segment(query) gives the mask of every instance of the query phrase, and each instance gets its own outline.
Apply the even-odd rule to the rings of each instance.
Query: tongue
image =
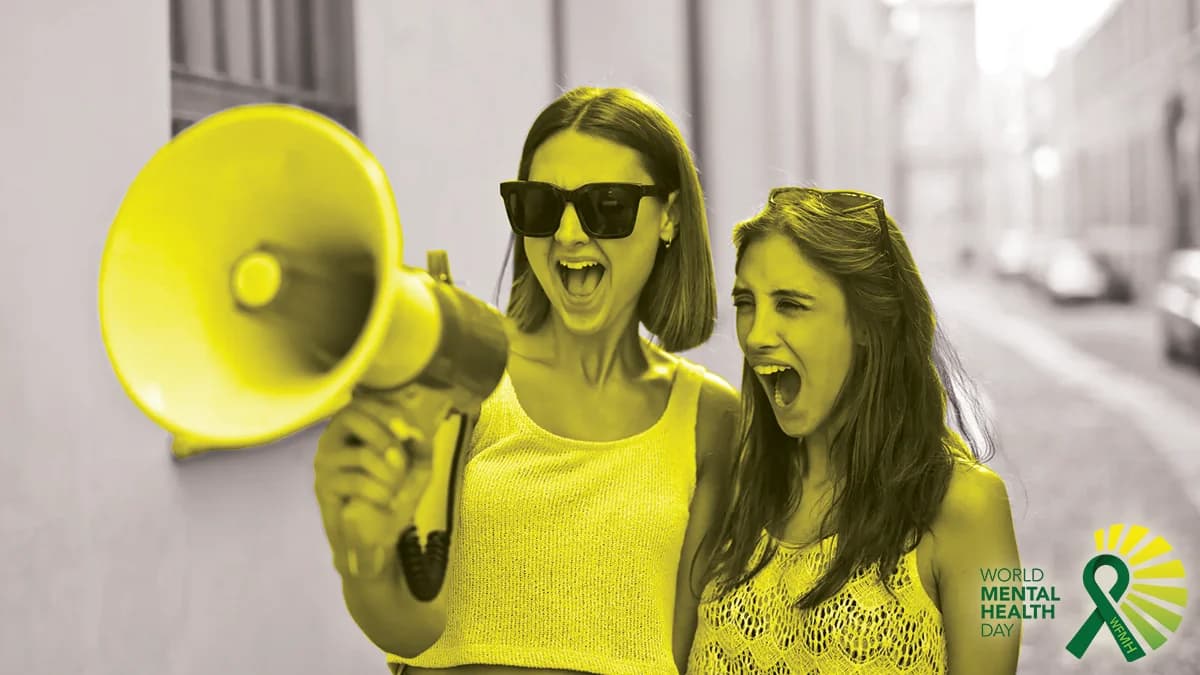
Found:
[[[782,372],[777,376],[775,386],[775,393],[780,402],[786,406],[791,404],[799,393],[801,386],[801,377],[793,370],[789,369]]]
[[[602,267],[596,265],[580,270],[566,270],[565,275],[565,285],[569,293],[573,295],[584,296],[589,295],[596,290],[605,272]]]

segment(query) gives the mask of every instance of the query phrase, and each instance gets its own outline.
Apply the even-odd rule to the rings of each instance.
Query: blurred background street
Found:
[[[1045,569],[1048,584],[1057,584],[1062,598],[1054,620],[1025,622],[1020,673],[1196,672],[1200,657],[1196,643],[1178,638],[1190,631],[1186,624],[1161,651],[1135,664],[1123,663],[1114,644],[1097,644],[1084,661],[1077,661],[1063,648],[1092,608],[1079,581],[1083,565],[1094,552],[1091,531],[1116,523],[1147,524],[1173,544],[1185,565],[1200,552],[1200,456],[1196,451],[1200,420],[1195,414],[1200,391],[1196,376],[1166,364],[1152,352],[1157,343],[1152,317],[1138,308],[1096,305],[1069,314],[1052,308],[1034,293],[975,275],[955,275],[928,279],[950,335],[968,367],[977,375],[1002,444],[991,464],[1007,478],[1024,565]]]
[[[403,225],[406,263],[423,266],[427,249],[448,249],[456,283],[489,300],[509,283],[501,267],[509,236],[496,184],[515,175],[523,137],[538,111],[565,89],[582,84],[632,86],[659,102],[680,126],[697,159],[707,200],[722,311],[714,339],[688,355],[737,385],[742,367],[727,299],[733,280],[732,225],[760,208],[770,187],[789,183],[855,189],[880,194],[909,239],[947,331],[980,385],[1002,444],[992,464],[1008,481],[1024,566],[1041,568],[1062,599],[1054,619],[1025,622],[1020,673],[1200,673],[1200,612],[1193,600],[1163,646],[1129,665],[1106,633],[1077,661],[1064,647],[1092,609],[1079,575],[1098,547],[1094,533],[1115,524],[1142,525],[1171,543],[1194,600],[1200,568],[1200,0],[538,0],[530,2],[346,0],[75,0],[51,3],[7,3],[0,11],[0,85],[16,95],[0,111],[0,423],[9,435],[0,457],[0,563],[10,572],[0,591],[0,671],[26,673],[384,673],[381,656],[362,636],[344,608],[311,491],[313,431],[261,449],[174,463],[159,431],[131,405],[112,375],[97,329],[95,283],[106,230],[136,172],[171,136],[213,112],[238,104],[276,100],[327,113],[360,136],[387,170]]]

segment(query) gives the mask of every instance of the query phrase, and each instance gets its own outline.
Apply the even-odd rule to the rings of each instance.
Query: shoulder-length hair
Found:
[[[809,609],[833,596],[853,574],[876,563],[885,588],[900,559],[932,525],[948,487],[956,459],[974,462],[992,454],[994,436],[955,352],[938,327],[932,303],[901,232],[882,207],[849,212],[832,207],[821,191],[799,190],[791,197],[773,200],[758,214],[734,227],[738,266],[748,246],[771,232],[786,235],[809,262],[835,279],[845,296],[848,321],[857,340],[850,370],[828,418],[846,421],[834,433],[830,446],[830,468],[839,486],[820,534],[837,533],[836,551],[822,577],[796,604]],[[779,533],[800,502],[806,455],[779,426],[768,399],[748,363],[744,362],[739,456],[722,521],[709,542],[712,553],[705,577],[724,594],[756,575],[777,551],[769,537],[763,555],[753,555],[765,531]]]
[[[528,132],[520,160],[518,179],[527,181],[535,152],[550,136],[568,129],[610,140],[637,151],[654,183],[679,192],[675,202],[676,234],[670,247],[661,246],[637,306],[637,318],[668,352],[683,351],[703,344],[712,334],[716,318],[716,292],[712,256],[702,192],[694,160],[679,130],[659,106],[635,91],[622,88],[577,87],[563,94],[540,113]],[[522,331],[529,332],[541,327],[551,311],[549,300],[529,266],[523,239],[513,236],[511,249],[513,278],[507,312]]]

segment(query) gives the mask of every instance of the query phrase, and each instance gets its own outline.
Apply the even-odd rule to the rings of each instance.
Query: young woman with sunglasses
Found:
[[[978,460],[992,451],[992,436],[958,363],[937,325],[931,301],[903,237],[878,198],[863,193],[777,187],[762,212],[735,227],[737,336],[744,353],[741,441],[734,465],[710,476],[734,476],[733,487],[722,498],[723,514],[700,550],[692,592],[704,588],[687,672],[708,675],[767,673],[1014,673],[1020,642],[1020,621],[1005,618],[1014,631],[985,638],[981,618],[981,569],[1020,567],[1005,484]],[[720,490],[704,483],[697,490]]]
[[[676,614],[694,615],[694,597],[678,590],[680,559],[690,559],[699,535],[685,535],[694,488],[719,452],[730,452],[736,430],[737,392],[719,378],[673,353],[698,346],[710,336],[715,322],[715,284],[701,190],[694,164],[677,128],[657,106],[630,90],[580,88],[567,92],[540,113],[526,138],[516,180],[503,183],[499,191],[514,235],[512,289],[507,312],[513,323],[507,373],[485,404],[468,446],[444,587],[432,603],[415,601],[390,551],[381,575],[366,579],[343,573],[346,604],[363,631],[408,673],[572,673],[637,674],[676,673],[686,655],[686,639],[673,632]],[[388,447],[408,447],[410,458],[426,456],[417,412],[400,401],[361,396],[333,420],[317,451],[317,489],[336,563],[345,557],[335,526],[343,499],[373,501],[393,534],[410,520],[413,498],[396,500],[397,493],[419,494],[421,478],[386,460]],[[368,451],[346,443],[350,435],[366,440]],[[641,337],[639,326],[656,336],[658,345]]]

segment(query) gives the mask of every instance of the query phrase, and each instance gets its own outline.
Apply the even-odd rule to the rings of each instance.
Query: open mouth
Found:
[[[778,365],[763,365],[753,368],[762,380],[766,389],[772,396],[777,407],[785,408],[791,405],[797,397],[802,387],[802,379],[794,369],[786,366]]]
[[[602,264],[594,261],[558,261],[557,267],[563,286],[569,295],[579,298],[586,298],[595,292],[607,271]]]

